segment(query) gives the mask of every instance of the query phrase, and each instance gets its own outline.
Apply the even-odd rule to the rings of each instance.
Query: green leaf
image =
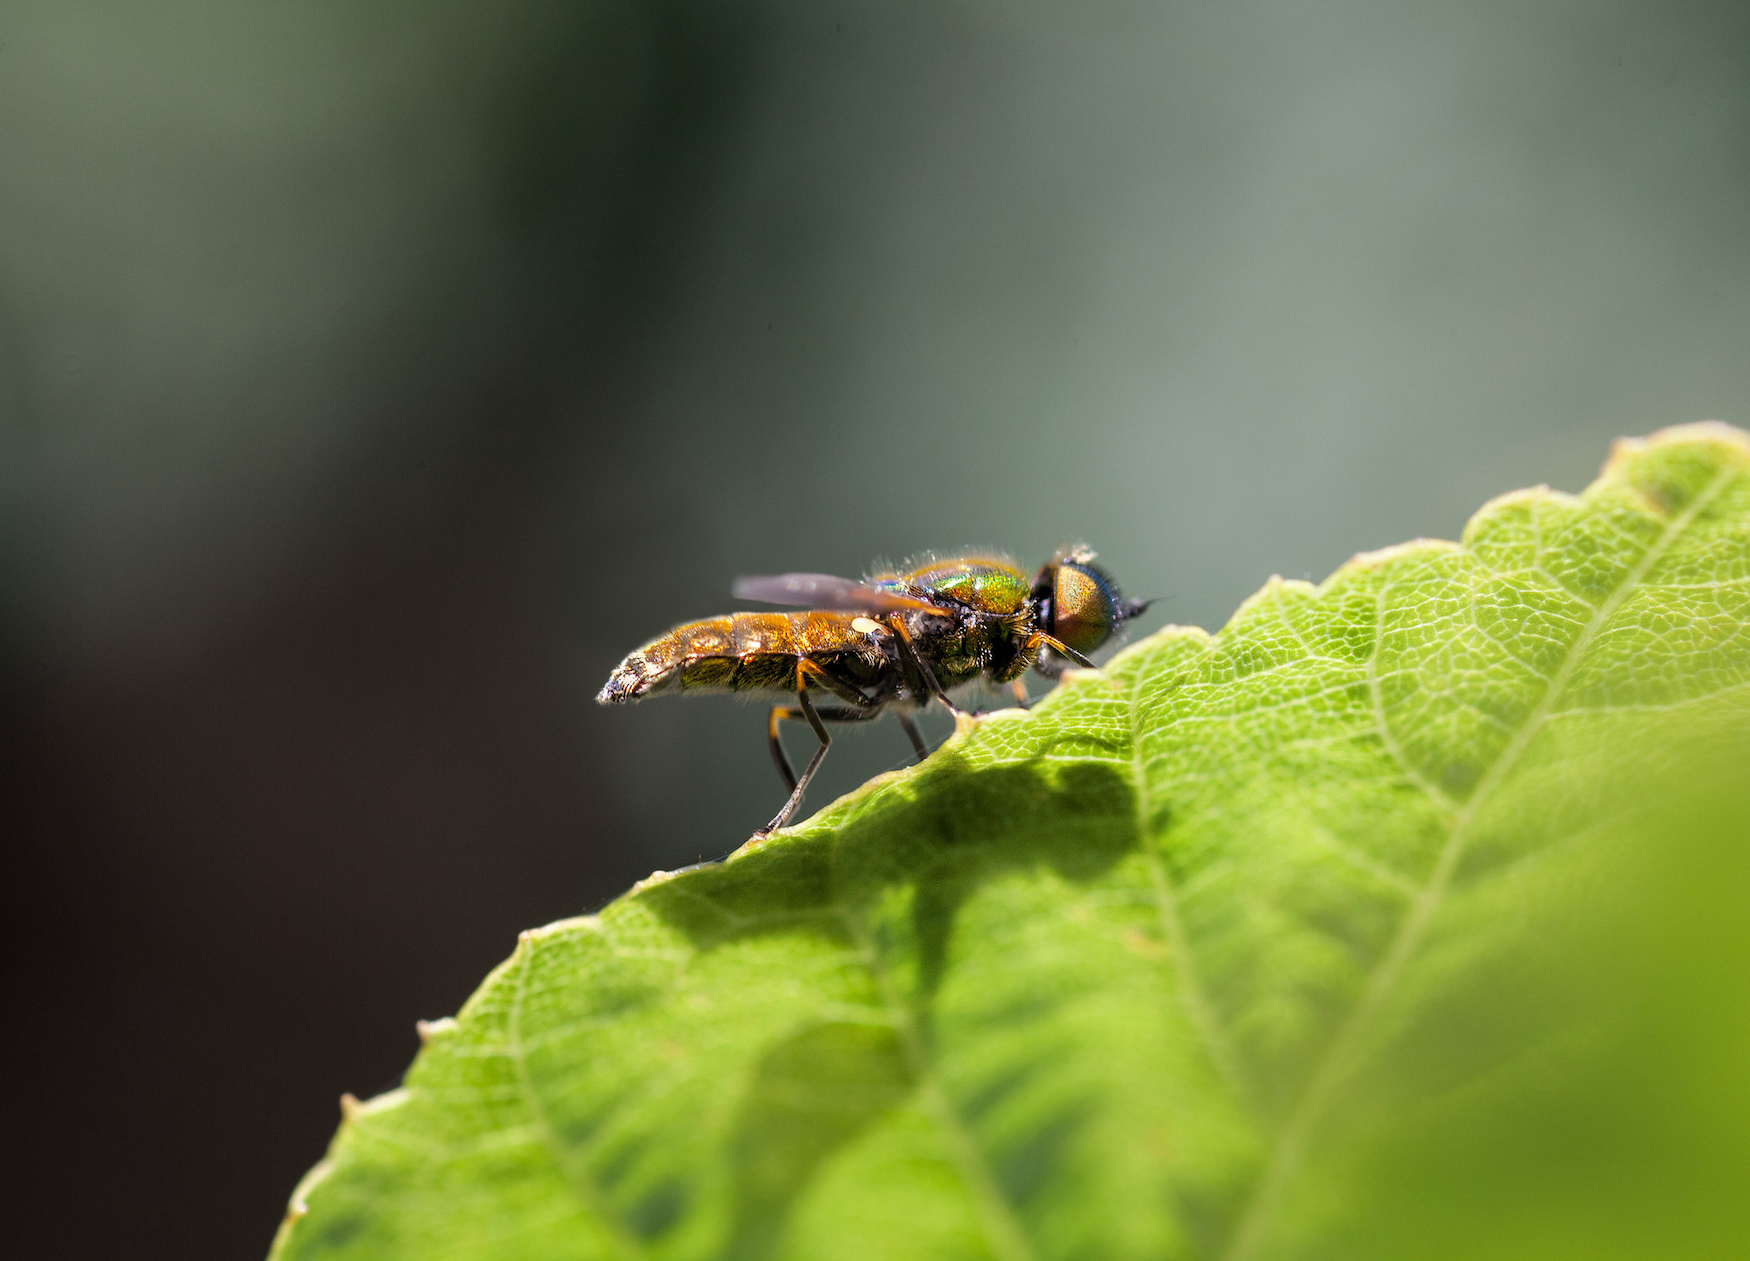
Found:
[[[529,931],[456,1018],[434,1024],[403,1088],[348,1110],[328,1157],[299,1186],[276,1258],[967,1258],[1742,1255],[1750,1105],[1742,1079],[1746,969],[1706,961],[1746,958],[1743,811],[1730,771],[1704,776],[1750,729],[1750,440],[1711,424],[1619,444],[1599,481],[1578,498],[1541,489],[1505,495],[1481,509],[1458,544],[1425,540],[1355,558],[1319,587],[1273,578],[1217,636],[1169,626],[1096,672],[1075,672],[1032,712],[995,714],[962,731],[919,768],[878,778],[796,829],[745,846],[724,863],[651,877],[600,913]]]

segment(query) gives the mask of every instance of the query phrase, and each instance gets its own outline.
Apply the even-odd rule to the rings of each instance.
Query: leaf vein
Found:
[[[991,1248],[1002,1261],[1034,1261],[1035,1253],[1013,1208],[998,1185],[977,1144],[941,1082],[911,1008],[898,995],[865,922],[847,906],[841,912],[848,931],[861,948],[864,963],[889,1014],[921,1097],[943,1136],[979,1208]]]
[[[1255,1097],[1205,991],[1180,911],[1179,900],[1167,875],[1159,848],[1149,830],[1152,807],[1148,760],[1144,757],[1138,717],[1141,689],[1150,676],[1145,667],[1134,677],[1128,706],[1133,767],[1135,814],[1138,842],[1145,856],[1158,919],[1180,983],[1181,1001],[1192,1026],[1205,1047],[1219,1076],[1245,1107],[1255,1109]]]
[[[647,1255],[645,1249],[608,1207],[598,1188],[587,1178],[573,1173],[565,1147],[547,1116],[533,1083],[527,1060],[527,1043],[522,1039],[521,1024],[528,979],[532,970],[539,937],[527,934],[520,945],[525,953],[507,1016],[507,1049],[516,1074],[517,1084],[543,1148],[583,1208],[612,1240],[621,1256],[641,1258]]]

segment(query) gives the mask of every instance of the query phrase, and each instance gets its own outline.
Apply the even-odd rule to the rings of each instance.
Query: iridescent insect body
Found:
[[[894,711],[921,762],[929,751],[911,715],[934,699],[960,715],[947,692],[977,679],[1009,685],[1022,705],[1027,697],[1019,678],[1030,668],[1053,679],[1071,662],[1091,667],[1087,657],[1148,606],[1146,601],[1126,601],[1086,547],[1066,545],[1029,579],[1005,557],[973,555],[923,561],[899,572],[880,572],[864,583],[822,574],[797,573],[739,579],[732,589],[736,598],[810,607],[800,612],[740,612],[683,624],[625,657],[596,698],[601,704],[622,704],[657,695],[706,692],[779,693],[794,696],[795,704],[775,704],[768,717],[768,740],[774,760],[791,794],[781,810],[757,836],[783,827],[793,815],[832,741],[823,724],[867,721]],[[806,720],[820,743],[800,778],[795,774],[781,744],[780,723]],[[810,693],[828,693],[840,703],[816,707]]]

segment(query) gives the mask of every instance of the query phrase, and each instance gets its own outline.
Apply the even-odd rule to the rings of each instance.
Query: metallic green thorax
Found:
[[[1023,572],[1002,558],[972,556],[932,561],[899,573],[883,573],[872,577],[870,586],[923,597],[943,608],[960,607],[975,615],[945,625],[938,617],[914,620],[914,635],[941,683],[951,688],[983,675],[1000,684],[1018,677],[1034,662],[1038,652],[1022,648],[1036,621],[1029,601],[1030,585]]]
[[[972,557],[931,563],[902,574],[880,574],[871,583],[879,589],[900,590],[941,597],[982,613],[1004,615],[1019,612],[1029,596],[1029,583],[1021,571],[1003,560]]]

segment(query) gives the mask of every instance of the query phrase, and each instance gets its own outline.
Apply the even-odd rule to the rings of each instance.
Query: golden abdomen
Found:
[[[737,613],[684,624],[630,654],[614,671],[597,698],[599,704],[624,703],[670,692],[721,691],[796,691],[798,662],[805,656],[833,669],[851,681],[874,681],[885,663],[889,633],[866,618],[848,612],[814,611],[788,613]]]

